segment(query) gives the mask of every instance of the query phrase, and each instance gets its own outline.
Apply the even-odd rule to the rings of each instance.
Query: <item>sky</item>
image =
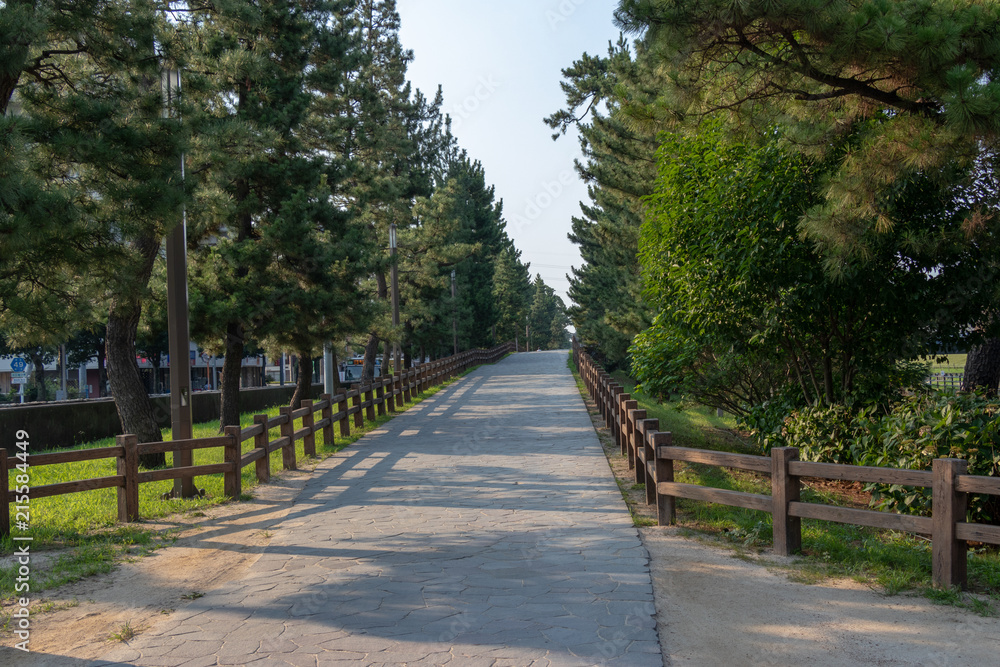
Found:
[[[612,16],[617,0],[397,0],[397,9],[401,18],[400,42],[415,55],[408,71],[410,81],[430,99],[442,85],[445,111],[452,117],[452,129],[460,147],[483,165],[487,181],[495,186],[497,199],[503,200],[508,232],[534,277],[536,273],[568,303],[566,273],[581,262],[576,246],[568,240],[572,217],[580,215],[579,203],[588,201],[585,186],[574,170],[574,159],[580,157],[579,142],[573,132],[554,142],[542,119],[565,106],[561,71],[585,53],[604,56],[609,42],[619,39]]]

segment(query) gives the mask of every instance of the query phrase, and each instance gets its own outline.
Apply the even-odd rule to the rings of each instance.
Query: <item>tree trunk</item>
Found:
[[[238,426],[240,417],[239,405],[241,369],[245,346],[244,339],[244,331],[241,323],[230,323],[227,327],[221,385],[220,432],[227,426]]]
[[[35,401],[44,402],[48,400],[47,388],[45,383],[44,356],[39,349],[38,353],[30,353],[28,355],[32,362],[33,371],[36,390]]]
[[[375,361],[380,341],[378,335],[373,332],[371,332],[365,345],[364,361],[362,375],[362,384],[372,382],[374,378],[374,371]]]
[[[823,362],[824,394],[825,392],[826,405],[830,406],[834,404],[834,382],[832,361],[832,357],[828,355],[824,357]]]
[[[292,409],[299,409],[302,400],[311,399],[312,379],[312,357],[307,353],[298,353],[298,375],[295,392],[292,397],[291,404]]]
[[[1000,338],[991,338],[970,350],[966,362],[962,387],[964,391],[971,391],[978,388],[983,388],[991,395],[995,395],[1000,381]]]
[[[122,427],[123,433],[137,435],[139,443],[162,441],[162,434],[156,419],[154,406],[145,389],[136,359],[136,336],[141,313],[141,301],[134,284],[129,286],[134,289],[127,294],[119,294],[112,299],[107,327],[106,350],[108,365],[108,375]],[[142,285],[147,285],[160,245],[156,237],[145,237],[136,242],[136,247],[143,262],[135,278]],[[141,455],[139,464],[147,469],[166,466],[166,454]]]
[[[338,371],[339,367],[338,356],[336,350],[331,350],[330,353],[332,357],[332,366],[333,370],[332,375],[332,389],[333,387],[332,395],[337,395],[341,389],[341,385]]]
[[[381,340],[377,334],[373,332],[371,332],[365,347],[365,352],[362,379],[363,383],[374,381],[374,368],[378,347]],[[383,300],[388,299],[388,285],[384,272],[376,272],[377,295],[378,299]]]

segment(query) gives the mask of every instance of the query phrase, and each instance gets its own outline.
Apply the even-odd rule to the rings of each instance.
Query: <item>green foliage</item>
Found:
[[[566,328],[569,324],[564,303],[555,293],[552,288],[546,285],[539,274],[536,278],[533,285],[533,295],[529,313],[529,339],[526,343],[533,349],[563,349],[569,347],[569,335]]]
[[[799,447],[801,460],[820,462],[855,464],[864,457],[864,453],[870,446],[873,407],[856,410],[844,405],[834,405],[827,407],[810,407],[793,411],[784,422],[783,436],[786,446]]]
[[[798,219],[817,199],[828,163],[817,163],[787,149],[777,129],[763,145],[734,141],[719,120],[704,122],[696,131],[666,133],[658,155],[659,173],[642,230],[640,256],[648,301],[659,310],[650,329],[637,336],[631,351],[635,376],[651,391],[665,395],[673,390],[739,415],[794,389],[803,405],[883,400],[888,388],[904,388],[917,379],[915,367],[905,363],[937,346],[961,337],[988,301],[991,288],[974,284],[985,248],[968,245],[962,235],[963,213],[953,193],[920,176],[902,183],[887,204],[902,222],[868,242],[869,254],[864,260],[842,261],[835,276],[825,270],[823,256],[800,234]],[[959,291],[963,298],[953,307],[933,310],[927,304],[942,303]],[[849,152],[857,137],[847,136],[840,149]]]
[[[1000,82],[994,74],[1000,66],[1000,6],[971,0],[862,0],[765,2],[620,0],[615,16],[621,28],[641,35],[669,83],[661,94],[662,108],[650,107],[647,112],[697,118],[712,114],[728,117],[735,131],[764,136],[778,123],[797,149],[810,155],[834,157],[821,195],[805,213],[802,229],[828,253],[840,257],[866,255],[872,231],[885,232],[904,220],[893,210],[890,194],[917,173],[942,183],[971,183],[948,168],[956,164],[968,170],[979,156],[994,154],[1000,134]],[[862,140],[850,151],[837,154],[836,143],[853,124],[889,111],[881,124],[863,126]],[[994,187],[968,189],[971,208],[995,206]]]
[[[529,271],[529,266],[521,262],[521,253],[511,244],[502,250],[497,259],[493,282],[493,296],[497,304],[497,342],[520,340],[524,334],[524,323],[527,316],[532,294],[532,283]]]
[[[781,411],[779,405],[770,415],[765,429],[763,418],[756,421],[758,441],[765,446],[791,446],[800,448],[802,460],[930,471],[934,458],[961,458],[968,462],[969,475],[1000,476],[1000,403],[979,394],[956,394],[921,391],[900,399],[884,410],[873,406],[855,409],[845,406],[813,407],[790,411],[784,421],[779,435],[773,425],[773,416]],[[927,488],[872,484],[868,487],[876,507],[897,512],[928,515],[930,511],[932,490]],[[969,513],[972,521],[991,523],[1000,522],[1000,504],[995,497],[972,495]]]
[[[572,303],[567,311],[580,341],[600,355],[610,370],[628,366],[628,348],[634,336],[648,326],[650,314],[642,294],[637,256],[644,197],[652,193],[659,124],[632,117],[630,107],[655,99],[660,82],[654,70],[645,67],[641,54],[633,54],[625,40],[620,40],[602,57],[585,54],[563,73],[562,87],[568,105],[545,120],[556,131],[555,138],[572,126],[578,129],[585,159],[576,163],[577,172],[587,184],[591,202],[581,204],[581,216],[573,217],[570,240],[578,246],[584,265],[571,269],[569,293]]]
[[[419,199],[414,207],[415,225],[400,238],[401,305],[404,319],[409,322],[408,341],[436,354],[450,353],[453,342],[453,317],[455,322],[460,349],[493,346],[492,327],[500,321],[499,300],[501,294],[496,292],[496,271],[502,254],[513,247],[506,234],[501,204],[496,201],[493,186],[487,186],[482,164],[472,161],[463,153],[450,164],[445,181],[439,185],[431,197]],[[456,294],[453,300],[451,293],[451,271],[455,273]]]
[[[1000,403],[979,394],[944,394],[930,392],[923,395],[916,395],[900,403],[869,432],[862,455],[858,457],[859,464],[929,470],[935,458],[959,458],[967,460],[969,473],[975,475],[1000,476]],[[931,489],[909,489],[897,486],[872,486],[874,500],[878,506],[904,512],[925,514],[930,511]],[[976,521],[1000,523],[1000,498],[974,495],[970,497],[970,516]]]

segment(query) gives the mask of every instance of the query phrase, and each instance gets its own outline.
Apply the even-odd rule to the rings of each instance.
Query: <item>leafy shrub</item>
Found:
[[[900,402],[878,423],[878,437],[859,452],[857,464],[924,470],[930,470],[935,458],[959,458],[967,460],[969,473],[975,475],[1000,476],[1000,403],[978,394],[957,394],[932,392],[910,397]],[[932,489],[881,485],[870,485],[876,507],[905,513],[930,514]],[[1000,521],[1000,497],[973,495],[970,499],[970,513],[975,521],[992,522]]]
[[[777,418],[783,404],[766,405],[751,413],[744,421],[763,447],[784,446],[799,447],[801,460],[920,470],[931,470],[934,458],[960,458],[967,461],[969,474],[1000,477],[1000,403],[978,394],[956,394],[922,391],[899,399],[886,411],[873,406],[857,409],[848,406],[810,407],[791,410],[778,427]],[[928,488],[873,484],[868,486],[874,507],[903,513],[929,515],[931,510],[932,490]],[[970,516],[975,522],[1000,523],[1000,497],[975,495],[970,497]]]
[[[788,446],[800,448],[800,459],[807,461],[854,464],[872,442],[872,426],[877,423],[873,418],[875,408],[871,407],[855,410],[842,404],[828,407],[807,407],[792,412],[785,421],[783,431],[784,439]]]
[[[785,422],[793,412],[799,406],[800,402],[791,397],[780,396],[751,407],[739,420],[740,427],[747,431],[760,447],[763,453],[768,453],[772,448],[790,446],[785,436]]]

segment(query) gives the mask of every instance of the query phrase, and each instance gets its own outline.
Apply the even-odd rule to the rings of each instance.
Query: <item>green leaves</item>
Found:
[[[918,173],[946,184],[950,165],[968,160],[970,155],[995,151],[1000,140],[1000,96],[996,74],[1000,64],[1000,7],[995,3],[942,0],[856,0],[729,3],[723,0],[658,3],[622,0],[615,15],[622,26],[640,37],[672,84],[660,97],[682,104],[673,110],[690,118],[722,117],[762,141],[776,124],[798,151],[829,159],[831,186],[809,211],[807,232],[825,251],[864,258],[871,252],[869,232],[889,230],[893,219],[884,206],[887,193]],[[867,126],[868,140],[851,152],[838,152],[837,145],[846,132],[857,132],[857,123],[881,116],[884,122]],[[970,197],[988,206],[985,193],[977,192]]]

